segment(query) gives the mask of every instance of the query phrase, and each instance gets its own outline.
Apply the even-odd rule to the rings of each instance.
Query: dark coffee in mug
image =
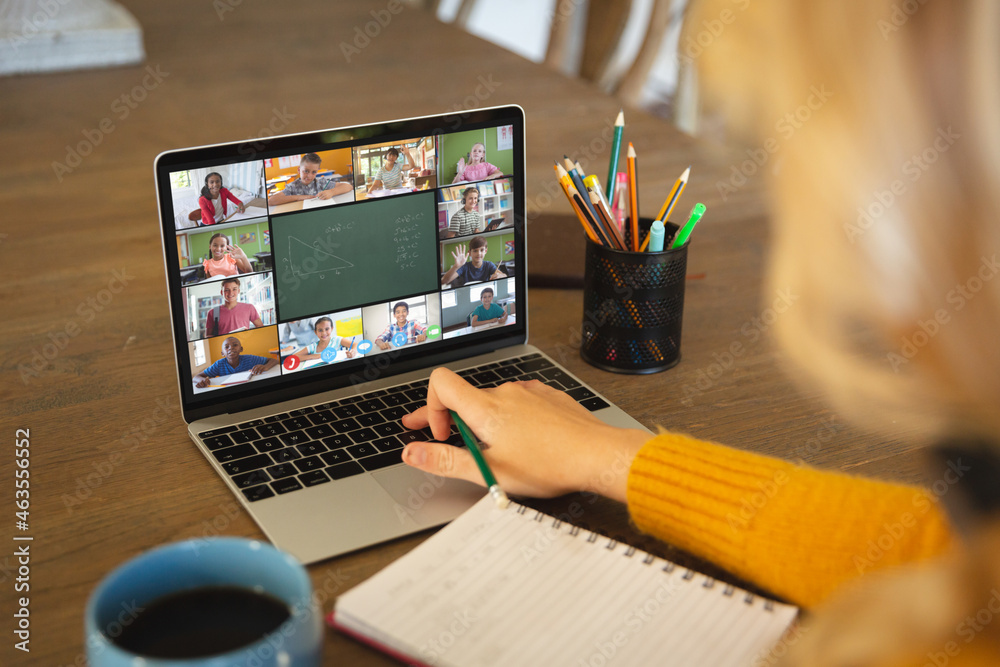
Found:
[[[234,586],[209,586],[182,591],[159,598],[146,606],[131,623],[123,627],[121,634],[111,640],[122,648],[142,656],[169,659],[198,658],[228,652],[251,644],[279,628],[291,615],[288,606],[283,602],[265,593]]]

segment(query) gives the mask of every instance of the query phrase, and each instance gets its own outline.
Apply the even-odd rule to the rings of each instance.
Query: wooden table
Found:
[[[575,273],[582,266],[583,236],[553,180],[551,160],[566,153],[600,176],[606,168],[610,130],[619,103],[579,82],[562,77],[409,8],[389,14],[385,2],[315,3],[297,10],[283,3],[127,2],[145,30],[146,66],[0,80],[3,144],[0,244],[3,314],[0,327],[4,436],[11,445],[17,429],[30,429],[31,502],[28,531],[14,530],[11,446],[0,462],[5,482],[3,535],[10,546],[12,533],[32,536],[30,566],[31,664],[83,664],[83,604],[98,581],[123,560],[162,543],[208,535],[263,536],[186,436],[179,412],[152,173],[153,158],[165,149],[516,102],[527,114],[530,277]],[[675,177],[690,163],[694,171],[682,208],[703,200],[709,209],[691,245],[681,364],[666,373],[647,377],[606,374],[587,365],[578,356],[582,302],[580,291],[530,289],[531,341],[652,428],[657,424],[769,454],[803,458],[811,464],[910,480],[920,479],[910,443],[872,436],[848,426],[810,394],[799,393],[781,371],[782,359],[767,336],[781,294],[759,294],[767,241],[760,174],[722,201],[717,188],[747,156],[738,153],[716,154],[657,119],[629,109],[626,134],[640,153],[642,210],[648,214],[660,205]],[[327,612],[335,596],[365,579],[428,537],[423,533],[310,567]],[[634,534],[621,505],[572,497],[536,504],[554,514],[577,499],[583,506],[582,522],[685,563],[688,556]],[[387,658],[331,632],[324,652],[328,664],[391,664]],[[12,592],[18,567],[9,545],[0,556],[4,600]],[[8,615],[0,664],[19,664],[13,654]],[[733,357],[727,350],[738,341],[744,352]]]

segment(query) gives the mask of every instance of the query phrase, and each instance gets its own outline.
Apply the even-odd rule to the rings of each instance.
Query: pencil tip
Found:
[[[627,153],[628,157],[632,158],[636,157],[636,152],[632,143],[630,141],[628,145],[628,149]]]
[[[615,124],[619,126],[624,125],[624,118],[623,109],[620,109],[616,119]]]

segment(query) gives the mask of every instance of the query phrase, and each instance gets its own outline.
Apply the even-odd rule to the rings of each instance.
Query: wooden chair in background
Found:
[[[579,76],[621,99],[626,107],[642,107],[644,92],[652,70],[669,32],[683,22],[689,5],[688,0],[653,0],[643,40],[631,64],[624,68],[616,61],[629,19],[637,4],[630,0],[554,0],[552,20],[544,62],[547,66],[572,76]],[[697,129],[697,87],[693,68],[676,59],[677,85],[665,106],[648,110],[670,119],[681,129],[693,135]],[[461,0],[453,23],[467,30],[478,0]],[[436,13],[441,0],[426,0],[423,4],[427,9]]]

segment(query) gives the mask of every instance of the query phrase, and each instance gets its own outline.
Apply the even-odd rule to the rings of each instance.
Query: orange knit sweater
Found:
[[[943,552],[953,538],[944,515],[932,494],[923,489],[822,471],[668,432],[649,440],[635,458],[628,477],[628,507],[638,528],[688,551],[801,606],[813,607],[845,582],[875,569],[931,558]]]
[[[687,550],[806,608],[815,606],[844,583],[874,569],[932,558],[946,550],[953,538],[943,512],[932,495],[923,489],[821,471],[675,434],[662,433],[643,446],[631,466],[628,481],[628,507],[639,529]],[[974,641],[956,635],[954,642],[920,648],[915,645],[909,655],[890,657],[884,666],[982,667],[999,664],[995,645],[987,641]]]

